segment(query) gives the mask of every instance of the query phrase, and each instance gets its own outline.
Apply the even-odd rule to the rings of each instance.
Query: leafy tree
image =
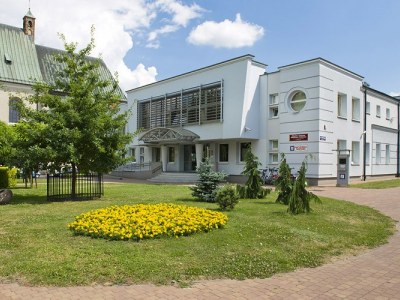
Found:
[[[224,179],[228,176],[224,173],[220,172],[216,172],[212,170],[212,166],[207,158],[203,163],[202,161],[200,165],[197,169],[197,173],[199,174],[199,180],[194,187],[191,187],[192,195],[201,201],[210,202],[215,202],[216,191],[220,182],[224,181]]]
[[[23,120],[14,125],[15,137],[13,144],[14,148],[15,149],[11,158],[12,165],[22,169],[22,176],[25,182],[25,186],[27,187],[29,181],[31,188],[33,185],[33,179],[32,174],[33,172],[37,173],[40,169],[47,168],[47,163],[53,161],[56,156],[55,151],[50,146],[47,140],[43,138],[49,129],[47,124],[34,122],[27,122]]]
[[[258,169],[261,164],[258,160],[258,157],[253,154],[250,146],[247,150],[245,156],[245,167],[242,174],[247,176],[248,178],[246,182],[244,187],[242,186],[238,186],[238,191],[241,198],[254,199],[260,198],[265,198],[270,191],[271,190],[262,188],[263,182]]]
[[[13,127],[5,123],[0,121],[0,165],[6,165],[10,163],[10,160],[12,155],[14,151],[13,144],[14,138],[14,134]]]
[[[279,168],[279,176],[277,180],[276,181],[276,189],[278,192],[278,196],[276,202],[288,205],[289,201],[289,198],[292,192],[293,187],[293,183],[291,174],[291,170],[288,164],[287,163],[284,153],[282,153],[281,156],[281,160]]]
[[[92,27],[92,37],[90,43],[78,52],[76,43],[68,43],[63,35],[60,36],[64,44],[65,51],[55,56],[54,60],[59,67],[54,82],[36,82],[33,86],[34,95],[27,99],[32,104],[41,109],[37,110],[21,101],[18,106],[21,116],[31,128],[32,135],[39,126],[45,127],[39,131],[44,144],[40,149],[47,149],[52,155],[42,161],[43,165],[52,162],[53,167],[59,169],[66,165],[70,165],[72,173],[72,196],[74,197],[76,184],[77,170],[84,172],[92,171],[101,173],[110,171],[124,162],[125,146],[131,140],[132,136],[123,132],[128,118],[128,112],[120,113],[120,102],[122,97],[117,81],[102,78],[101,71],[102,63],[100,59],[90,58],[89,56],[95,46]]]
[[[311,211],[310,205],[310,201],[313,200],[317,203],[322,203],[318,196],[306,190],[306,179],[305,175],[307,170],[307,166],[306,161],[303,161],[291,193],[289,198],[288,207],[288,211],[292,214],[307,213]]]

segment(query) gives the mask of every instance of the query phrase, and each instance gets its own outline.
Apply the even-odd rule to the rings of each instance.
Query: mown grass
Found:
[[[351,184],[350,187],[354,188],[373,189],[383,189],[396,187],[400,187],[400,179],[392,179],[392,180],[372,181],[361,183],[355,184]]]
[[[107,184],[105,190],[106,195],[101,200],[78,202],[48,203],[45,198],[45,184],[39,184],[39,188],[29,190],[18,188],[13,191],[15,195],[12,204],[0,206],[0,281],[17,281],[24,284],[68,286],[72,285],[145,283],[166,284],[176,283],[182,285],[189,284],[192,280],[222,278],[264,278],[280,272],[289,272],[298,268],[318,266],[337,256],[353,254],[360,250],[383,244],[394,231],[394,221],[372,209],[347,202],[323,198],[322,205],[313,204],[313,213],[294,216],[287,214],[285,206],[273,203],[277,195],[272,193],[266,200],[241,200],[234,210],[227,213],[229,220],[225,229],[178,238],[163,238],[138,242],[130,241],[111,241],[74,235],[66,227],[77,215],[90,210],[113,205],[168,202],[217,209],[217,204],[196,202],[191,196],[188,187],[168,185],[120,184]]]

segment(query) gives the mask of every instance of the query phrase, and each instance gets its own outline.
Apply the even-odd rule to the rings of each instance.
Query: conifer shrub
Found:
[[[281,203],[287,206],[289,202],[289,198],[292,192],[293,186],[293,182],[291,174],[291,170],[286,160],[284,153],[282,153],[281,156],[281,160],[279,168],[279,175],[277,180],[276,181],[276,191],[278,192],[278,196],[276,200],[277,203]]]
[[[224,186],[217,189],[215,197],[216,202],[219,206],[221,210],[228,210],[226,209],[232,210],[239,201],[239,196],[235,187],[235,186],[229,184]]]
[[[245,167],[242,174],[247,176],[248,178],[244,186],[237,185],[237,188],[240,198],[253,199],[261,199],[266,197],[272,189],[265,189],[261,186],[263,186],[263,182],[260,173],[258,169],[261,164],[258,160],[258,157],[253,154],[250,146],[247,150],[245,156]]]
[[[294,214],[307,213],[311,211],[310,202],[312,199],[317,203],[322,203],[318,196],[306,190],[307,184],[305,175],[307,170],[307,166],[306,161],[303,161],[297,177],[293,185],[292,191],[291,191],[288,204],[288,212]]]
[[[209,160],[205,160],[203,163],[202,161],[200,165],[197,169],[197,173],[199,174],[199,180],[194,187],[191,187],[192,192],[192,196],[196,197],[198,200],[208,202],[215,202],[215,198],[216,192],[218,185],[226,179],[227,174],[221,172],[217,172],[213,171]]]

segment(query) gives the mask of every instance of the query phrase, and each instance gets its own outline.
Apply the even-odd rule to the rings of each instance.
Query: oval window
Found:
[[[298,112],[303,109],[306,103],[306,96],[304,92],[302,91],[298,91],[294,93],[290,99],[290,105],[293,110],[297,112]]]

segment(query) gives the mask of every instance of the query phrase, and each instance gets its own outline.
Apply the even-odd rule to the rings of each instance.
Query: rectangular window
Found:
[[[228,162],[229,160],[229,145],[227,144],[220,144],[219,147],[219,161],[222,162]]]
[[[376,108],[376,117],[380,118],[381,116],[381,109],[380,105],[377,105]]]
[[[337,140],[337,150],[345,150],[347,149],[347,145],[346,140]]]
[[[377,143],[376,146],[375,152],[376,150],[375,156],[376,164],[380,164],[381,162],[381,145]]]
[[[156,162],[160,162],[161,160],[161,148],[155,147],[157,148],[153,148],[154,150],[154,154],[153,152],[154,157],[154,161]]]
[[[140,157],[139,161],[142,165],[144,162],[144,147],[140,147]]]
[[[168,162],[171,163],[175,162],[175,147],[168,147]]]
[[[269,104],[272,105],[277,105],[279,102],[278,94],[272,94],[268,97],[270,97],[270,101]]]
[[[360,143],[357,141],[353,141],[352,144],[351,160],[354,165],[359,165],[360,163]]]
[[[339,92],[338,97],[338,117],[345,118],[347,118],[347,95],[345,94],[340,94]]]
[[[390,120],[390,109],[388,108],[386,108],[386,120]]]
[[[371,164],[370,163],[370,143],[366,143],[366,148],[365,152],[366,160],[365,158],[366,164],[367,165]]]
[[[388,144],[386,145],[385,154],[385,164],[390,164],[390,145]]]
[[[129,156],[130,156],[132,161],[136,161],[135,154],[135,150],[137,149],[133,148],[129,148]]]
[[[270,150],[275,151],[279,150],[278,149],[278,145],[279,146],[278,140],[270,140]]]
[[[245,157],[246,153],[251,147],[251,143],[247,142],[245,143],[240,143],[240,162],[244,162],[245,161]]]
[[[366,114],[370,114],[370,103],[368,100],[366,103]]]
[[[269,156],[269,160],[270,164],[278,164],[279,160],[279,156],[278,153],[270,153]]]
[[[360,121],[360,99],[356,98],[352,98],[352,120],[355,121]]]
[[[279,107],[277,106],[273,106],[275,107],[270,107],[269,113],[269,117],[272,118],[278,118],[279,116]]]

